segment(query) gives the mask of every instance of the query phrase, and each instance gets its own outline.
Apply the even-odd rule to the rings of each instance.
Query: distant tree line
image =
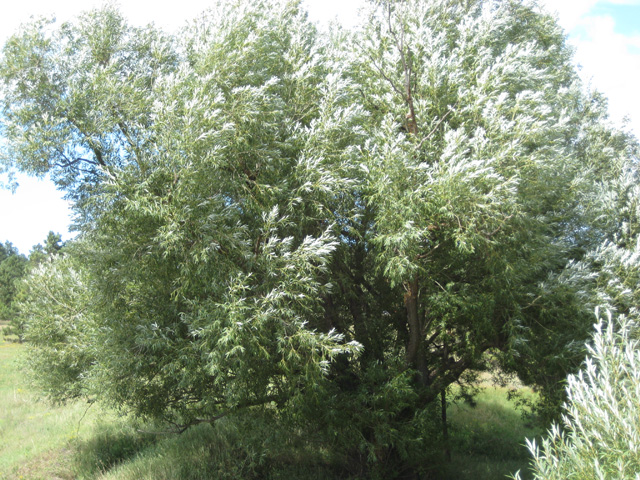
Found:
[[[38,244],[34,246],[27,257],[20,252],[9,240],[0,245],[0,319],[9,322],[10,326],[4,333],[17,335],[21,342],[24,334],[23,325],[20,319],[17,306],[22,294],[21,282],[33,268],[41,264],[47,259],[51,259],[60,253],[63,246],[61,235],[50,231],[43,244]]]

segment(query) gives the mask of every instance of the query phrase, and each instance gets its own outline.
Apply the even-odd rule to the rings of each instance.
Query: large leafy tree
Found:
[[[57,29],[44,20],[26,27],[6,44],[0,65],[7,158],[21,169],[38,174],[49,173],[74,201],[80,237],[64,258],[42,266],[33,276],[31,300],[25,303],[35,365],[61,364],[60,374],[46,376],[51,394],[96,396],[148,416],[162,418],[184,427],[264,405],[342,439],[344,451],[381,468],[422,468],[434,400],[466,372],[483,367],[484,352],[491,351],[527,382],[542,387],[551,402],[558,382],[583,356],[574,346],[587,337],[592,319],[576,287],[563,279],[564,270],[618,228],[602,221],[587,204],[616,173],[616,160],[633,154],[633,141],[609,128],[599,96],[583,94],[560,28],[532,3],[510,0],[372,2],[363,28],[319,36],[296,2],[224,2],[173,38],[151,28],[131,28],[114,9],[97,10]],[[76,326],[51,344],[46,331],[62,317]],[[37,292],[44,288],[63,298],[54,312]]]
[[[301,208],[324,208],[318,200],[304,201],[317,193],[331,197],[342,179],[325,184],[310,150],[336,141],[322,136],[323,124],[308,131],[321,106],[336,99],[321,100],[325,69],[313,41],[314,31],[295,5],[282,4],[277,13],[262,5],[238,7],[194,25],[187,40],[179,47],[156,31],[127,29],[118,13],[109,9],[90,13],[78,28],[67,25],[48,36],[44,22],[8,42],[3,70],[7,87],[5,128],[12,141],[8,148],[25,169],[39,173],[53,169],[56,179],[75,197],[83,237],[75,254],[90,273],[91,306],[85,309],[105,323],[91,341],[104,347],[103,356],[81,377],[118,404],[130,406],[139,413],[166,418],[187,425],[217,417],[229,411],[272,402],[284,403],[306,385],[315,386],[336,354],[357,350],[333,329],[319,330],[309,325],[322,317],[318,298],[330,287],[322,274],[337,243],[329,222],[305,214]],[[29,60],[40,73],[23,65],[25,49],[50,65]],[[48,69],[54,65],[66,73],[58,77]],[[44,110],[48,113],[36,120],[30,113]],[[35,97],[33,81],[43,93]]]

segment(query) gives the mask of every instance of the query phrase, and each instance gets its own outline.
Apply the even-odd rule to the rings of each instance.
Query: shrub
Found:
[[[615,319],[609,312],[605,321],[601,319],[595,328],[592,345],[588,346],[588,355],[583,369],[576,375],[568,376],[567,395],[562,425],[554,424],[539,447],[534,441],[526,441],[534,457],[532,465],[535,479],[553,480],[582,479],[640,479],[640,403],[640,353],[638,335],[637,311],[632,311],[629,316],[620,315]]]

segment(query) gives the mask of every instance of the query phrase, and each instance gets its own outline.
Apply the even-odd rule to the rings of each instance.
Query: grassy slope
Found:
[[[16,365],[18,354],[23,347],[15,343],[4,342],[0,345],[0,478],[20,478],[19,470],[24,468],[31,462],[48,464],[49,450],[62,449],[56,460],[52,460],[55,465],[42,465],[42,479],[45,473],[51,478],[67,478],[62,471],[58,472],[58,467],[64,470],[67,456],[64,447],[75,434],[74,416],[80,408],[51,408],[37,401],[27,389]],[[25,478],[38,478],[37,474]]]
[[[245,478],[248,472],[255,474],[261,471],[269,478],[330,478],[329,471],[321,465],[321,459],[308,456],[277,459],[277,464],[258,465],[264,460],[258,452],[246,451],[251,448],[243,444],[241,431],[232,422],[222,423],[215,428],[205,425],[192,429],[180,436],[157,436],[141,434],[132,423],[94,406],[87,411],[87,403],[72,403],[64,406],[52,407],[38,400],[26,385],[16,363],[24,346],[4,341],[0,332],[0,479],[51,480],[91,479],[114,480],[192,480]],[[454,456],[442,479],[466,480],[500,479],[518,469],[526,469],[529,456],[522,444],[525,437],[540,433],[526,427],[519,415],[507,401],[505,389],[489,387],[479,397],[477,406],[451,405],[449,409],[451,444]]]
[[[449,407],[449,417],[451,421],[450,431],[452,450],[452,461],[448,469],[446,479],[467,480],[491,480],[503,478],[521,469],[522,479],[528,479],[530,455],[524,444],[525,438],[532,438],[543,433],[540,428],[529,425],[523,419],[520,413],[507,398],[507,388],[495,387],[486,387],[477,398],[477,406],[473,407],[465,404],[454,404]]]
[[[17,343],[5,341],[0,331],[0,479],[7,480],[13,479],[38,480],[75,479],[85,476],[81,471],[83,464],[78,462],[76,452],[92,442],[97,436],[117,430],[118,434],[124,430],[132,428],[114,414],[81,402],[69,403],[65,405],[53,406],[38,399],[28,386],[19,368],[20,355],[24,350],[24,346]]]

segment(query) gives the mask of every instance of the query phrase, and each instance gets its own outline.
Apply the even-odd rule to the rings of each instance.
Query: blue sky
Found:
[[[640,136],[640,11],[640,0],[537,0],[550,11],[556,12],[560,23],[569,34],[570,43],[576,48],[575,58],[585,81],[607,95],[613,121],[620,121],[625,115],[629,117],[631,128]],[[62,234],[64,240],[69,238],[70,208],[51,182],[20,176],[18,189],[15,194],[0,189],[0,242],[10,241],[26,255],[34,244],[43,242],[49,230]],[[177,28],[213,2],[205,0],[156,1],[150,10],[148,0],[121,0],[122,10],[133,24],[144,24],[151,21],[167,29]],[[33,14],[55,14],[58,20],[65,20],[79,12],[101,4],[102,0],[22,0],[5,5],[0,20],[0,43],[4,43],[5,39]],[[354,17],[360,0],[306,0],[311,18],[323,21],[336,17],[348,24]]]
[[[609,16],[615,18],[615,30],[619,33],[627,35],[640,34],[640,24],[638,21],[638,5],[629,4],[625,5],[608,3],[602,3],[594,6],[590,13],[590,15],[598,17]]]

